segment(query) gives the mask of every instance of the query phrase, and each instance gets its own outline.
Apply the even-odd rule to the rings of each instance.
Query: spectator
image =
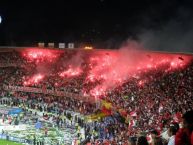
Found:
[[[142,136],[138,137],[137,141],[137,145],[148,145],[148,143],[146,137]]]
[[[180,129],[177,133],[175,137],[175,145],[193,145],[193,110],[186,112],[183,116],[183,128]]]
[[[128,142],[129,145],[136,145],[137,138],[135,137],[129,137]]]
[[[169,128],[167,133],[168,133],[169,138],[170,136],[169,140],[168,145],[175,145],[175,136],[177,132],[179,129],[179,125],[176,123],[172,124],[171,124]]]
[[[163,143],[160,137],[155,137],[152,142],[152,145],[163,145]]]

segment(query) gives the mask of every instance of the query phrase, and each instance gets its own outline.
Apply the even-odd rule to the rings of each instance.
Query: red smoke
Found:
[[[179,69],[182,68],[189,62],[190,58],[189,56],[181,55],[177,54],[155,53],[148,52],[135,50],[136,49],[129,49],[125,48],[115,51],[109,51],[107,56],[107,52],[100,53],[100,55],[94,55],[90,57],[90,65],[91,65],[89,73],[87,77],[86,81],[91,82],[93,82],[99,79],[101,83],[97,85],[94,89],[90,90],[90,94],[94,96],[96,96],[105,95],[105,91],[110,90],[117,87],[121,85],[127,80],[132,77],[138,77],[140,78],[141,73],[146,72],[153,70],[162,68],[168,70],[166,71],[171,71],[175,69]],[[139,80],[139,86],[143,86],[146,81],[147,80]]]
[[[59,74],[60,77],[65,77],[63,78],[67,77],[65,78],[77,76],[81,74],[82,72],[81,68],[77,67],[78,68],[72,68],[71,65],[68,69],[60,73]]]
[[[106,92],[120,86],[131,78],[136,78],[138,81],[138,86],[141,87],[149,81],[143,79],[143,73],[158,69],[162,69],[166,72],[172,71],[176,69],[182,69],[189,61],[192,57],[187,55],[175,54],[160,53],[143,51],[138,51],[138,48],[136,46],[132,47],[128,47],[122,48],[119,50],[93,50],[89,52],[87,51],[81,51],[77,50],[76,53],[64,61],[56,61],[60,54],[59,52],[45,49],[45,50],[34,49],[30,49],[23,52],[23,56],[29,60],[38,63],[36,75],[33,76],[25,80],[24,85],[28,85],[38,83],[43,80],[45,76],[50,76],[50,74],[54,72],[51,71],[53,65],[57,64],[62,67],[61,71],[56,73],[58,77],[67,78],[81,76],[85,70],[86,72],[84,78],[84,84],[95,84],[90,88],[83,88],[81,92],[85,95],[98,96],[105,96]],[[59,86],[57,82],[54,82],[55,86]]]
[[[46,49],[25,49],[27,50],[23,51],[23,56],[26,58],[31,61],[35,61],[37,63],[44,62],[45,60],[49,62],[51,62],[57,58],[58,56],[58,55],[57,51]]]
[[[41,81],[42,81],[44,77],[45,76],[41,74],[37,74],[28,79],[24,81],[24,86],[33,85],[33,84],[37,84]]]

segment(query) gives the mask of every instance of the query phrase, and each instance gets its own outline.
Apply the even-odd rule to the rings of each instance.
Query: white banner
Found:
[[[26,125],[15,125],[17,126],[13,125],[2,125],[4,126],[0,126],[0,130],[4,129],[2,130],[6,131],[7,129],[8,131],[12,130],[10,131],[15,131],[20,130],[18,131],[25,130],[26,130]]]

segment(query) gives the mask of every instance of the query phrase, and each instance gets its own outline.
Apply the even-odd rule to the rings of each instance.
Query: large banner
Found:
[[[77,94],[64,91],[66,90],[62,91],[49,89],[43,88],[26,87],[22,86],[15,86],[3,85],[4,90],[16,92],[24,92],[39,93],[51,95],[55,96],[68,97],[72,97],[76,99],[80,99],[85,101],[86,102],[90,102],[90,97],[82,96],[81,94]]]
[[[4,126],[0,126],[0,130],[3,130],[1,129],[6,130],[16,131],[19,130],[17,131],[26,130],[26,127],[28,126],[24,125],[2,125]]]
[[[17,67],[18,66],[23,67],[25,66],[21,63],[18,62],[14,63],[16,62],[10,63],[2,63],[1,61],[0,66],[1,67]]]
[[[8,112],[8,115],[17,115],[21,113],[22,112],[24,111],[20,108],[14,108]]]
[[[68,97],[72,96],[74,97],[79,96],[72,93],[70,93],[63,91],[48,89],[43,88],[45,89],[39,88],[30,87],[16,86],[11,86],[5,85],[2,87],[6,90],[13,91],[17,91],[15,92],[19,91],[24,92],[39,93],[47,94],[51,95],[60,96],[70,96]]]

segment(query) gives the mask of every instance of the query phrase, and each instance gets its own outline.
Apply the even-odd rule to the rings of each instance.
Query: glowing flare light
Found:
[[[42,62],[46,60],[49,60],[51,62],[58,56],[56,52],[49,50],[44,50],[34,49],[31,49],[24,51],[23,54],[24,57],[32,61],[41,62],[42,60]]]
[[[73,68],[69,67],[66,71],[64,71],[61,73],[59,73],[60,78],[61,77],[68,77],[66,78],[71,77],[72,77],[80,75],[82,72],[83,71],[79,68]]]
[[[41,74],[36,74],[38,75],[34,75],[33,77],[26,81],[24,81],[24,86],[29,85],[38,84],[42,79],[43,81],[44,76]]]
[[[125,53],[126,52],[122,53],[117,52],[112,54],[110,50],[107,56],[106,52],[94,55],[93,54],[90,58],[89,67],[90,69],[85,81],[87,83],[91,82],[92,83],[99,82],[95,87],[90,90],[89,91],[90,95],[93,96],[99,96],[104,95],[106,91],[110,90],[119,86],[120,86],[131,77],[134,76],[138,76],[138,78],[143,77],[143,73],[147,73],[152,71],[155,70],[163,69],[167,73],[176,69],[183,69],[183,67],[187,65],[190,59],[190,57],[183,55],[180,57],[182,55],[174,54],[168,54],[143,52]],[[148,81],[149,80],[139,80],[138,84],[136,84],[140,87],[143,87]]]

